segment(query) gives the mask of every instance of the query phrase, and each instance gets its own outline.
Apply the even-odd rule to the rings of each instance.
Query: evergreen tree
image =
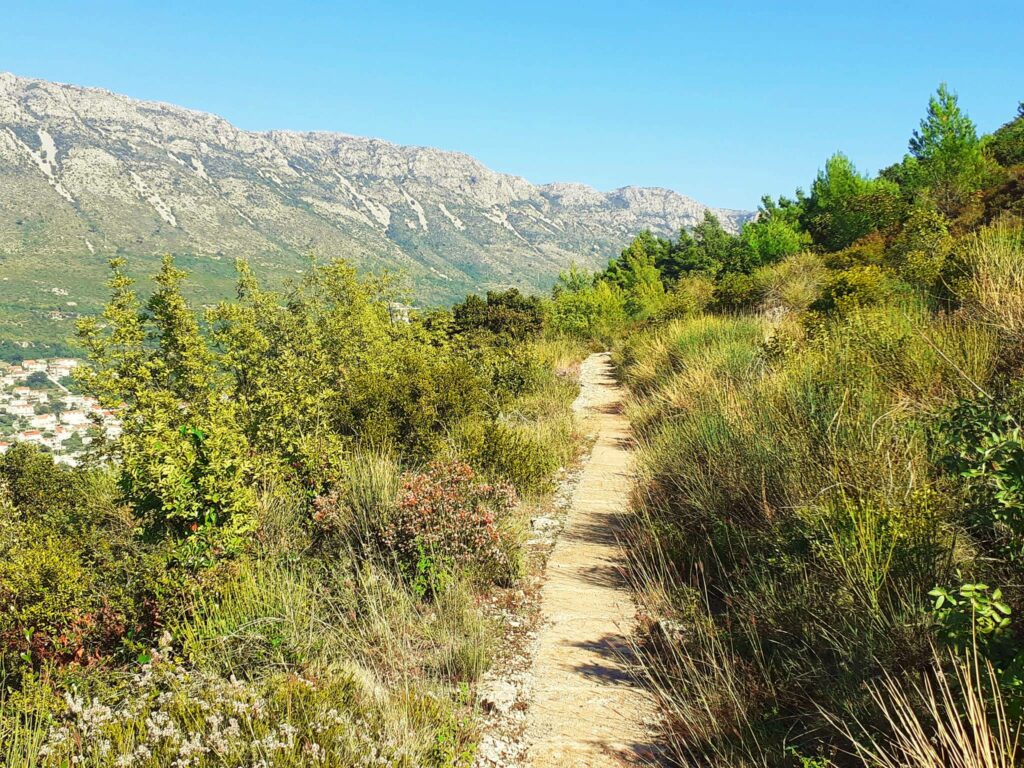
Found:
[[[861,175],[850,160],[840,152],[828,159],[824,170],[820,171],[812,186],[810,196],[807,200],[802,223],[815,242],[830,251],[841,250],[874,230],[884,230],[899,220],[903,208],[903,204],[899,189],[894,182],[882,178],[873,180]]]
[[[941,211],[948,216],[960,209],[969,197],[981,187],[985,177],[986,165],[981,144],[974,124],[960,108],[957,96],[943,83],[929,101],[927,114],[909,142],[910,155],[913,160],[911,178],[917,190],[927,190]]]

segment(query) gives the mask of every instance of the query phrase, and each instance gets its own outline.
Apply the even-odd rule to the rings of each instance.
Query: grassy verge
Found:
[[[853,302],[826,318],[809,313],[695,316],[638,332],[621,347],[616,357],[632,398],[628,410],[640,438],[640,477],[634,498],[638,522],[632,533],[633,575],[647,618],[644,665],[667,715],[667,736],[680,762],[693,765],[856,765],[877,762],[854,743],[900,743],[908,727],[897,712],[925,707],[914,686],[920,674],[937,674],[933,645],[981,645],[1001,673],[1002,697],[1016,701],[1015,662],[1013,621],[1020,602],[1015,555],[994,555],[993,543],[1016,535],[977,511],[978,498],[949,467],[949,431],[957,429],[956,409],[979,398],[989,406],[1017,387],[1017,275],[1022,258],[1019,230],[1000,225],[969,240],[958,311],[937,311],[933,302],[905,293],[871,306]],[[948,586],[953,605],[935,599]],[[938,706],[953,707],[957,696]]]

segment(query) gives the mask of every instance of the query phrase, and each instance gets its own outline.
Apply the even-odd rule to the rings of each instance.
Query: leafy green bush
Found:
[[[548,325],[552,332],[580,339],[608,341],[621,331],[627,322],[626,297],[620,287],[608,281],[600,280],[595,282],[585,277],[577,270],[571,270],[561,275],[548,308]]]
[[[553,474],[559,465],[559,458],[553,447],[537,439],[527,431],[514,425],[494,420],[463,422],[453,435],[460,455],[487,475],[509,483],[524,494],[548,490],[552,481]]]
[[[54,464],[50,456],[21,444],[0,458],[0,605],[0,667],[10,676],[42,667],[83,666],[128,654],[151,634],[163,607],[162,592],[174,592],[174,583],[163,575],[165,555],[136,541],[132,517],[118,506],[110,476],[102,471],[87,474]]]
[[[737,272],[729,272],[721,275],[715,288],[714,295],[716,307],[722,310],[733,311],[752,307],[759,303],[763,297],[762,287],[754,277],[748,274]]]
[[[1018,112],[1016,118],[1003,125],[993,133],[985,147],[986,153],[1001,165],[1008,168],[1014,166],[1024,164],[1024,101],[1018,107]]]
[[[926,288],[932,288],[939,279],[952,248],[953,242],[948,230],[948,223],[945,217],[932,206],[918,204],[912,211],[892,245],[891,256],[897,271],[908,282]]]
[[[525,296],[516,289],[512,288],[504,291],[488,291],[484,300],[475,295],[467,296],[463,302],[452,307],[452,312],[455,330],[460,333],[482,330],[521,341],[537,337],[543,329],[544,315],[541,300],[536,296]]]
[[[822,297],[812,305],[812,308],[825,312],[836,311],[844,311],[855,307],[876,304],[892,293],[891,281],[885,271],[874,265],[852,267],[830,274],[824,286]]]
[[[1023,393],[1015,389],[997,400],[985,395],[976,394],[957,403],[944,420],[940,434],[945,466],[964,482],[969,500],[969,521],[977,537],[1003,558],[1019,564],[1024,563],[1024,444],[1019,417]]]

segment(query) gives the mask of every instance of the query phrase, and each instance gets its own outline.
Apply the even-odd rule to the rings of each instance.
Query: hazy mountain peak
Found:
[[[243,131],[218,116],[157,102],[140,101],[103,90],[0,74],[0,259],[21,282],[44,283],[70,263],[83,283],[102,281],[104,258],[118,251],[144,261],[163,251],[183,255],[199,281],[212,280],[226,270],[215,263],[223,257],[246,256],[267,274],[293,273],[305,255],[346,256],[366,268],[399,267],[410,275],[418,295],[436,300],[497,286],[543,287],[572,260],[592,265],[606,262],[643,228],[667,235],[701,220],[707,206],[670,190],[629,186],[606,192],[578,183],[533,184],[520,177],[493,171],[466,154],[323,131]],[[716,210],[727,227],[737,228],[748,213]]]

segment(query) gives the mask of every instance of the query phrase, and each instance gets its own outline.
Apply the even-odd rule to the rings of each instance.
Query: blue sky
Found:
[[[1024,16],[1018,2],[728,2],[456,2],[225,2],[123,3],[7,0],[0,39],[0,68],[24,75],[98,87],[220,114],[241,127],[333,130],[467,152],[496,170],[519,174],[535,182],[582,181],[604,189],[631,184],[669,187],[714,205],[751,208],[763,193],[782,194],[808,184],[827,156],[840,148],[860,167],[872,172],[899,158],[937,83],[947,80],[981,130],[990,131],[1011,117],[1024,94]]]

